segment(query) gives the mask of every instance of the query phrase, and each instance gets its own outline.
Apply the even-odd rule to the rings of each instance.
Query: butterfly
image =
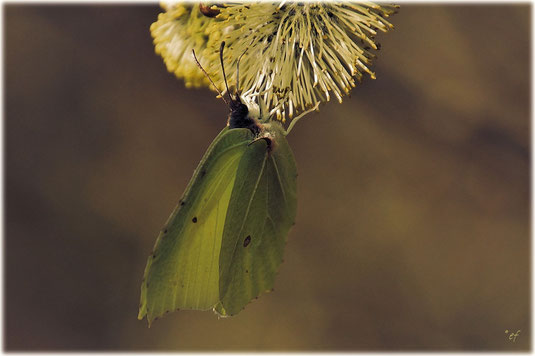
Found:
[[[282,261],[287,235],[295,220],[297,204],[297,171],[294,157],[286,138],[288,132],[278,121],[270,121],[266,108],[241,97],[238,89],[233,97],[229,90],[224,71],[223,58],[224,41],[220,48],[220,58],[228,96],[227,101],[204,70],[193,53],[196,63],[210,80],[230,109],[227,125],[213,141],[202,158],[178,204],[159,233],[152,253],[148,259],[141,287],[141,297],[138,320],[146,316],[149,323],[169,312],[181,309],[194,310],[213,310],[221,316],[229,316],[237,314],[253,299],[265,292],[272,290],[277,270]],[[239,58],[237,80],[239,84]]]

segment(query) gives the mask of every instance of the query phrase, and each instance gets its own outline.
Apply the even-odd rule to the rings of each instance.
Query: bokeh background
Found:
[[[227,109],[209,90],[188,90],[166,70],[162,60],[154,54],[149,27],[161,10],[156,4],[135,6],[39,5],[7,4],[4,8],[5,115],[4,346],[6,350],[224,351],[229,350],[293,351],[528,350],[531,346],[530,307],[530,5],[405,5],[392,20],[397,30],[378,37],[382,45],[375,67],[378,80],[365,80],[342,105],[332,101],[299,123],[289,138],[299,169],[299,206],[296,226],[292,229],[273,293],[262,296],[234,318],[219,319],[211,312],[180,311],[157,321],[151,328],[136,319],[142,273],[157,234],[180,197],[205,149],[225,124]],[[505,331],[522,330],[514,344]]]

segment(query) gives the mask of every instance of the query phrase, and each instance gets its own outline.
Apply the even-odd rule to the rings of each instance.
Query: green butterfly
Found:
[[[260,106],[247,102],[237,95],[232,99],[225,80],[230,101],[230,113],[227,127],[222,130],[209,147],[196,170],[182,198],[157,238],[153,253],[149,256],[141,288],[141,300],[138,318],[147,317],[149,323],[168,312],[181,309],[200,310],[212,309],[221,316],[231,316],[242,310],[252,299],[273,288],[275,276],[282,259],[287,235],[295,220],[297,203],[296,190],[297,170],[293,155],[285,137],[293,125],[286,132],[279,122],[271,122],[261,101]],[[223,42],[220,53],[222,58]]]

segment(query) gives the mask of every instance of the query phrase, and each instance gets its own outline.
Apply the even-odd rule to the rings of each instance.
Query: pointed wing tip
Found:
[[[147,316],[148,328],[150,328],[152,324],[153,320],[149,319],[149,317]],[[141,315],[140,313],[137,318],[141,321],[142,320],[143,320],[146,315],[146,314]]]
[[[137,319],[141,321],[142,320],[146,317],[148,323],[148,327],[150,328],[152,321],[147,314],[145,310],[140,309],[138,314]]]
[[[142,304],[140,305],[138,314],[137,319],[141,321],[142,320],[146,317],[148,323],[148,327],[150,328],[152,323],[156,318],[152,318],[147,312],[147,310],[146,306],[142,301]]]

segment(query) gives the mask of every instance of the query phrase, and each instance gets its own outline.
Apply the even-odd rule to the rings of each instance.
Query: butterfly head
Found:
[[[259,120],[264,120],[263,115],[262,105],[259,106],[251,97],[244,95],[240,95],[239,84],[239,62],[244,53],[238,58],[237,65],[237,76],[236,80],[237,86],[236,93],[231,94],[227,81],[223,59],[223,51],[226,43],[222,41],[220,49],[220,59],[226,91],[229,100],[227,100],[200,64],[195,55],[195,51],[192,52],[195,60],[197,64],[212,84],[229,108],[230,112],[227,123],[230,129],[239,128],[246,128],[251,130],[256,135],[258,135],[262,129],[262,125]]]
[[[230,113],[228,119],[228,125],[230,129],[239,128],[247,128],[251,130],[254,134],[258,134],[261,129],[261,125],[259,121],[260,117],[260,113],[259,106],[255,103],[245,97],[241,97],[236,95],[236,97],[230,101]]]

